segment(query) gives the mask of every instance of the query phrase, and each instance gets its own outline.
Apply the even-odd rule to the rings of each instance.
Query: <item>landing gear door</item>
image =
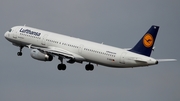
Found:
[[[120,56],[120,63],[125,64],[125,57],[127,53],[125,52],[123,52]]]

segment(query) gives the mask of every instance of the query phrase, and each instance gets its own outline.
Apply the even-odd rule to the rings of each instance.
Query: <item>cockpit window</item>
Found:
[[[13,30],[11,29],[8,31],[11,32]]]

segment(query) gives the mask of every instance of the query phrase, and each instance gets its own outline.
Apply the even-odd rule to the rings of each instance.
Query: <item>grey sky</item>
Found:
[[[4,33],[12,27],[18,25],[25,25],[42,29],[89,40],[101,43],[101,42],[118,47],[125,48],[133,47],[150,27],[153,24],[161,26],[160,28],[155,45],[155,50],[152,54],[152,57],[157,58],[175,58],[180,60],[179,32],[180,26],[180,5],[180,0],[111,0],[45,0],[41,1],[33,0],[0,0],[0,19],[1,17],[0,30],[1,34],[0,41],[1,50],[0,55],[1,56],[0,63],[0,101],[64,101],[114,101],[180,101],[180,66],[179,61],[175,62],[169,62],[161,63],[155,66],[145,67],[140,68],[118,69],[109,68],[102,66],[95,66],[95,70],[92,72],[87,72],[84,67],[86,63],[82,64],[67,64],[67,71],[58,71],[56,67],[59,62],[56,57],[52,62],[42,62],[35,60],[30,57],[30,50],[25,48],[23,50],[23,56],[18,58],[16,54],[19,50],[18,47],[12,46],[4,37]]]

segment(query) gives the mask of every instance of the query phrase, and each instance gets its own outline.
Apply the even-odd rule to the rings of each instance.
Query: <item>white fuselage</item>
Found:
[[[40,47],[48,48],[49,47],[55,47],[63,49],[75,54],[76,54],[84,58],[83,62],[84,61],[86,61],[92,63],[103,65],[111,67],[121,68],[126,67],[132,67],[145,66],[157,64],[157,61],[154,59],[153,58],[142,55],[128,51],[124,49],[118,48],[111,46],[106,45],[85,40],[80,39],[55,33],[37,29],[29,27],[23,26],[15,26],[17,27],[13,27],[11,32],[6,32],[5,35],[6,39],[13,43],[15,45],[24,45],[22,46],[28,45],[32,45]],[[27,30],[28,28],[29,32]]]

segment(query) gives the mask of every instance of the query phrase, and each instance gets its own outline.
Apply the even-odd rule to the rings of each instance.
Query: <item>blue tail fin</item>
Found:
[[[146,56],[150,56],[151,54],[152,49],[155,42],[156,37],[159,29],[159,26],[156,26],[155,25],[151,26],[151,27],[145,34],[137,44],[130,50],[128,50],[139,54],[141,54]]]

